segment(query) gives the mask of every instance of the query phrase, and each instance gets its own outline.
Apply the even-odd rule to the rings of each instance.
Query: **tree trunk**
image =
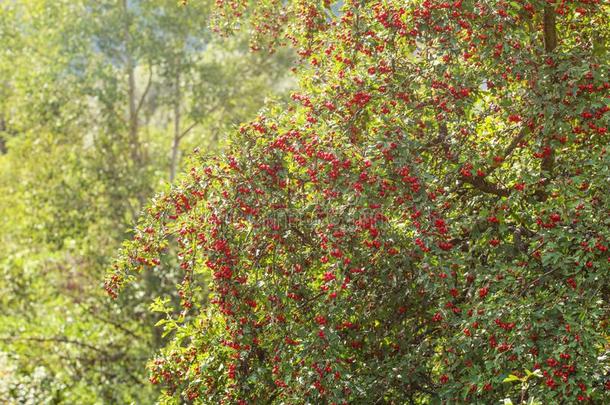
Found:
[[[122,5],[125,19],[124,36],[126,55],[126,73],[128,77],[128,113],[129,135],[131,154],[133,161],[138,164],[140,163],[140,147],[139,136],[138,113],[136,97],[135,65],[132,53],[130,29],[131,24],[127,2],[127,0],[122,0]]]
[[[130,142],[132,150],[132,156],[135,162],[139,162],[139,154],[138,115],[136,111],[135,89],[135,70],[133,62],[130,56],[127,64],[128,84],[129,112],[129,128]]]
[[[6,154],[7,150],[6,145],[6,141],[3,136],[2,133],[6,131],[6,126],[5,121],[3,116],[1,119],[0,117],[0,154]]]
[[[175,95],[174,106],[174,133],[172,145],[170,168],[170,174],[169,179],[172,183],[175,179],[180,156],[180,152],[179,147],[182,136],[181,131],[181,118],[180,103],[181,99],[180,78],[180,71],[178,66],[176,74],[175,89],[174,97]]]
[[[543,157],[540,170],[540,185],[543,187],[536,192],[539,201],[545,201],[548,197],[548,195],[544,188],[550,183],[555,164],[555,156],[550,140],[550,135],[547,135],[543,140],[542,144],[543,150],[548,151],[547,155]],[[543,18],[544,45],[548,58],[551,55],[557,45],[556,15],[553,6],[545,6]],[[555,77],[552,78],[551,86],[554,86],[555,81]],[[546,121],[550,121],[553,117],[546,117]]]
[[[545,49],[547,53],[553,52],[557,45],[556,17],[556,15],[553,6],[548,5],[544,7],[544,15],[543,19],[544,27],[544,35]]]

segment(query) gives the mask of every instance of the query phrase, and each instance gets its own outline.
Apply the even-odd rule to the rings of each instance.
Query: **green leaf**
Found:
[[[511,374],[503,380],[504,383],[518,381],[522,381],[521,378],[518,377],[514,375]]]

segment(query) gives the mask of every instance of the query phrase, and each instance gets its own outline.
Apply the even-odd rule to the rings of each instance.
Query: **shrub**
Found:
[[[288,105],[273,105],[233,135],[228,154],[213,159],[195,153],[189,173],[170,192],[157,196],[108,275],[106,287],[112,296],[143,269],[156,272],[163,255],[176,254],[184,272],[180,311],[159,298],[153,308],[168,315],[162,323],[172,340],[150,365],[152,382],[166,385],[166,400],[185,398],[211,403],[492,403],[503,400],[561,403],[608,401],[608,334],[610,207],[608,185],[610,180],[609,133],[608,5],[601,1],[386,1],[364,2],[352,0],[341,6],[305,1],[225,5],[221,13],[243,15],[268,43],[292,42],[302,57],[300,90]]]

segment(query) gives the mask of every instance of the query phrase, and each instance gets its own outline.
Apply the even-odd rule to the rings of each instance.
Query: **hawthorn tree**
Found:
[[[106,289],[112,297],[143,270],[158,271],[161,258],[176,246],[184,277],[179,287],[181,309],[158,297],[151,309],[167,314],[162,326],[173,339],[150,364],[151,382],[165,385],[164,402],[187,400],[208,403],[492,403],[496,402],[545,403],[604,402],[610,400],[608,349],[610,209],[609,103],[609,5],[602,0],[376,1],[267,1],[218,3],[217,29],[228,31],[239,25],[253,28],[254,48],[288,44],[298,49],[300,86],[289,104],[273,104],[231,136],[232,144],[225,155],[211,158],[195,153],[189,170],[169,192],[157,195],[107,276]]]

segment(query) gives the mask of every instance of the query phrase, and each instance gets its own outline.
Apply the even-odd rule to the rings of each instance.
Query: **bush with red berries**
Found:
[[[301,87],[288,104],[274,104],[234,134],[226,155],[212,159],[196,153],[181,182],[155,199],[108,275],[106,287],[112,296],[142,271],[162,271],[165,255],[178,257],[184,276],[179,292],[182,307],[176,310],[162,297],[152,306],[167,315],[161,322],[171,341],[150,364],[152,382],[164,385],[166,399],[221,403],[492,403],[509,398],[515,403],[610,402],[609,364],[610,240],[610,127],[609,6],[603,0],[425,1],[345,1],[341,8],[329,2],[267,0],[254,2],[219,2],[218,29],[247,24],[264,45],[294,45],[302,59],[298,69]]]

